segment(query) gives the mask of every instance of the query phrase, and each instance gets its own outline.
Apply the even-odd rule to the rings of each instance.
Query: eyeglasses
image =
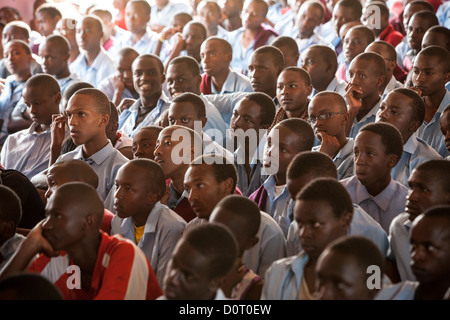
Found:
[[[317,116],[310,116],[307,120],[308,123],[312,125],[314,125],[317,121],[318,120],[324,121],[335,116],[340,114],[344,114],[344,112],[325,112],[320,114],[316,117]]]

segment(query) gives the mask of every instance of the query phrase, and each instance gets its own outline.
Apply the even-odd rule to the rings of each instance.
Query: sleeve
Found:
[[[156,277],[150,265],[143,252],[138,247],[127,241],[120,241],[109,254],[105,253],[102,259],[103,266],[106,264],[103,275],[97,279],[101,285],[100,289],[94,299],[97,300],[143,300],[148,299],[153,300],[163,294],[156,279]]]

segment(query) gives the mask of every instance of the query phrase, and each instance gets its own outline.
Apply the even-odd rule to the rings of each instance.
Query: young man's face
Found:
[[[208,40],[202,44],[200,53],[201,55],[201,61],[203,69],[209,76],[214,76],[219,75],[228,74],[229,70],[229,66],[232,58],[232,53],[226,53],[225,50],[220,42],[216,40]]]
[[[186,51],[189,56],[196,57],[200,55],[200,48],[202,44],[205,39],[205,37],[200,27],[196,25],[189,25],[183,29],[183,39],[184,37]]]
[[[86,51],[96,50],[96,49],[100,48],[103,35],[103,33],[94,19],[90,18],[85,18],[77,25],[76,34],[77,43],[80,48]]]
[[[44,72],[53,75],[59,75],[62,71],[66,69],[69,56],[69,54],[63,54],[59,48],[58,48],[56,43],[52,43],[47,41],[39,46],[39,54],[42,60],[42,67]]]
[[[260,129],[267,129],[267,126],[261,126],[261,111],[262,107],[255,102],[247,99],[242,99],[244,100],[239,101],[235,108],[234,108],[230,123],[230,133],[234,136],[239,137],[239,131],[242,130],[244,134],[249,130],[254,130],[254,134],[258,134]]]
[[[48,36],[52,34],[54,30],[59,19],[59,17],[54,17],[52,18],[48,13],[41,11],[37,13],[36,14],[36,19],[37,27],[42,36]]]
[[[117,62],[116,69],[125,86],[125,88],[132,92],[136,91],[135,90],[133,82],[133,76],[132,65],[136,58],[134,55],[128,54],[130,55],[127,55],[119,56]]]
[[[333,13],[333,19],[335,27],[336,33],[339,34],[341,26],[346,23],[355,20],[353,9],[350,7],[346,7],[338,5],[337,4],[334,8]]]
[[[382,102],[376,116],[376,121],[379,121],[389,123],[396,127],[400,132],[403,138],[408,137],[419,127],[420,123],[412,118],[412,99],[400,93],[396,92],[390,92]]]
[[[42,233],[44,237],[50,244],[54,250],[61,250],[72,247],[74,245],[79,244],[81,240],[85,237],[85,215],[86,205],[76,206],[72,203],[67,203],[66,198],[56,192],[47,200],[46,211],[47,216],[42,226]]]
[[[318,258],[322,252],[329,243],[334,240],[347,233],[347,229],[349,225],[349,215],[351,221],[351,214],[343,214],[341,218],[336,217],[332,207],[331,207],[327,201],[321,200],[296,200],[294,208],[294,216],[298,226],[298,235],[302,249],[312,258]]]
[[[407,28],[407,37],[410,48],[416,50],[417,52],[421,50],[421,45],[423,37],[425,33],[431,26],[430,22],[420,17],[415,16],[410,19]]]
[[[377,94],[378,96],[379,88],[385,78],[378,73],[378,66],[376,66],[374,61],[362,59],[354,59],[351,63],[349,69],[349,76],[350,80],[349,82],[358,87],[359,87],[362,92],[361,94],[355,92],[355,97],[361,99]]]
[[[440,125],[441,131],[444,136],[444,142],[448,151],[450,151],[450,112],[448,111],[442,114],[440,118]]]
[[[320,134],[327,134],[331,136],[336,136],[345,132],[345,125],[347,121],[347,113],[342,110],[342,109],[332,97],[326,96],[315,96],[310,102],[308,106],[308,111],[309,117],[316,117],[316,122],[312,125],[314,132],[318,139],[321,139]],[[321,120],[320,116],[327,113],[331,116],[325,120]]]
[[[389,55],[389,51],[384,45],[376,43],[371,43],[366,47],[365,52],[373,52],[378,54],[384,58],[386,67],[387,74],[392,74],[394,69],[397,65],[396,61],[392,56],[392,59]]]
[[[310,48],[312,49],[307,49],[302,53],[301,60],[301,67],[309,73],[313,87],[317,87],[318,84],[322,83],[324,76],[330,73],[329,68],[330,70],[330,62],[325,61],[323,57],[320,53],[318,49]]]
[[[423,49],[429,46],[434,45],[440,46],[446,49],[450,52],[450,40],[447,35],[440,32],[430,32],[430,28],[424,35],[422,39],[422,40],[421,48]]]
[[[172,98],[173,98],[184,92],[198,93],[200,91],[200,87],[201,79],[200,75],[194,76],[185,63],[177,63],[169,65],[167,72],[166,78],[167,86],[168,91]]]
[[[426,171],[422,171],[414,169],[408,181],[409,188],[407,198],[405,211],[409,214],[409,218],[412,222],[419,215],[428,209],[434,206],[448,204],[450,200],[450,195],[444,188],[440,179]]]
[[[152,181],[145,181],[141,170],[136,166],[129,163],[121,167],[118,172],[115,181],[114,204],[114,208],[119,218],[126,218],[131,217],[135,219],[138,216],[142,216],[149,213],[148,209],[150,205],[152,205],[155,198],[150,197],[152,193],[149,186]]]
[[[441,91],[445,86],[447,82],[450,78],[450,73],[444,71],[443,65],[440,61],[439,57],[423,55],[419,53],[414,62],[414,65],[412,71],[412,81],[414,86],[421,90],[423,96],[430,96],[437,92]]]
[[[261,92],[268,93],[272,91],[276,88],[277,79],[279,74],[280,74],[281,68],[275,65],[273,57],[268,53],[253,53],[250,59],[250,62],[248,66],[249,76],[253,90],[256,92]]]
[[[70,179],[68,179],[64,173],[62,168],[56,165],[57,166],[51,166],[48,170],[46,178],[47,178],[47,182],[48,188],[45,194],[46,199],[50,198],[50,197],[55,191],[58,187],[66,183],[71,182]]]
[[[49,90],[42,85],[34,85],[32,86],[25,86],[23,90],[23,96],[24,102],[30,115],[32,121],[37,124],[42,125],[50,125],[52,122],[52,114],[59,114],[59,104],[61,96],[60,94],[56,94],[50,95]]]
[[[82,145],[97,137],[102,132],[106,132],[105,129],[108,123],[109,118],[105,115],[100,114],[97,110],[96,102],[94,98],[90,96],[82,94],[74,94],[69,101],[66,111],[65,111],[68,118],[67,122],[70,130],[70,134],[73,141],[76,145]]]
[[[197,8],[197,14],[200,21],[204,24],[207,29],[212,28],[216,28],[219,24],[219,22],[221,17],[221,13],[214,9],[212,5],[204,4],[206,5],[201,5],[201,8]]]
[[[182,126],[187,127],[194,130],[195,121],[201,122],[202,127],[206,122],[206,118],[199,118],[197,109],[191,102],[172,102],[169,109],[168,120],[170,125],[178,125]]]
[[[384,179],[388,174],[389,176],[392,168],[395,164],[392,154],[386,154],[386,146],[383,144],[381,136],[371,131],[362,131],[356,136],[354,150],[355,173],[359,181],[365,186],[372,186],[381,179]]]
[[[430,217],[422,216],[414,222],[411,231],[410,244],[411,242],[411,268],[417,280],[422,283],[430,283],[438,286],[441,281],[450,277],[450,230],[448,220],[441,217]]]
[[[12,40],[22,40],[26,42],[27,43],[29,42],[29,38],[26,37],[26,35],[22,29],[18,27],[13,25],[8,25],[10,26],[5,26],[2,33],[2,44],[4,48],[8,42]]]
[[[188,194],[188,199],[191,206],[196,215],[201,219],[208,219],[217,203],[231,192],[229,184],[226,180],[219,183],[216,179],[210,165],[206,164],[202,164],[189,167],[185,174],[184,183],[185,189]]]
[[[32,58],[31,54],[29,54],[21,43],[8,43],[4,48],[4,53],[5,63],[7,70],[12,74],[21,75],[30,74],[30,67]]]
[[[373,295],[367,285],[367,275],[366,270],[362,270],[361,266],[358,262],[355,257],[326,249],[319,258],[316,265],[316,290],[319,294],[319,299],[324,300],[371,300]]]
[[[262,5],[259,4],[255,2],[251,1],[248,5],[243,8],[242,17],[242,22],[243,26],[247,29],[255,29],[259,28],[265,17]]]
[[[154,153],[156,145],[156,141],[158,137],[158,133],[156,130],[144,129],[140,129],[133,138],[132,149],[134,159],[144,158],[154,160]]]
[[[181,149],[183,153],[180,157],[188,157],[192,162],[193,158],[191,148],[191,141],[190,139],[186,141],[184,136],[179,138],[174,135],[174,139],[172,136],[176,129],[169,127],[167,127],[160,132],[157,139],[154,154],[155,158],[154,159],[163,169],[166,178],[178,177],[178,174],[182,174],[184,177],[184,171],[186,167],[190,162],[184,163],[183,165],[174,163],[174,157],[179,156],[177,152],[172,153],[174,148]],[[185,150],[189,150],[190,154],[186,155],[184,152]]]
[[[298,110],[305,106],[306,106],[308,97],[311,92],[312,87],[305,84],[305,80],[303,78],[298,72],[292,71],[284,71],[278,76],[277,87],[277,97],[280,104],[286,111],[293,111]]]
[[[343,51],[347,61],[351,62],[358,54],[363,53],[365,49],[369,44],[363,32],[359,30],[351,29],[346,34],[343,43]]]
[[[138,58],[134,62],[132,66],[134,87],[136,91],[140,97],[151,97],[160,96],[162,92],[162,88],[165,78],[164,74],[161,69],[160,63],[153,58]]]
[[[310,38],[313,34],[314,30],[321,22],[322,15],[320,10],[316,7],[308,4],[303,4],[297,16],[299,36],[302,39],[306,39]]]
[[[211,295],[214,295],[215,291],[211,289],[209,276],[211,267],[208,258],[201,254],[189,243],[180,240],[175,249],[171,260],[169,261],[164,279],[163,287],[164,295],[170,300],[192,300],[211,299]]]
[[[291,161],[299,152],[300,139],[298,135],[283,125],[276,125],[269,133],[265,145],[263,163],[264,167],[273,169],[278,166],[277,175],[281,176],[286,174],[286,171]]]
[[[144,10],[139,4],[135,3],[128,3],[125,10],[125,23],[128,30],[133,33],[139,33],[145,31],[147,24],[150,20],[150,16],[145,14]]]

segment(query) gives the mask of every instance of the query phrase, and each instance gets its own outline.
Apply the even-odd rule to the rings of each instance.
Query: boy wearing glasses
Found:
[[[313,147],[312,151],[317,151],[322,152],[330,156],[337,167],[338,179],[339,180],[353,176],[353,152],[354,142],[353,138],[347,138],[345,128],[349,117],[345,101],[341,95],[335,92],[329,91],[323,91],[314,96],[309,104],[308,109],[309,116],[308,121],[313,128],[316,138],[320,141],[320,145]]]

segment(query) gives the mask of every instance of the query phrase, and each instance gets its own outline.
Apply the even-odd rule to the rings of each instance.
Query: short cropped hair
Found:
[[[431,179],[439,181],[441,186],[445,192],[450,194],[450,161],[442,159],[436,159],[434,160],[430,160],[423,163],[418,166],[413,170],[423,172],[425,172]]]
[[[368,131],[378,134],[381,138],[382,143],[385,147],[385,154],[395,154],[398,158],[397,162],[401,157],[403,153],[403,140],[401,134],[398,129],[394,126],[388,123],[382,122],[376,122],[374,123],[369,123],[365,125],[361,128],[359,132]]]
[[[44,3],[36,9],[36,13],[43,12],[44,12],[53,18],[57,17],[62,18],[62,14],[60,10],[54,5],[50,3]]]
[[[152,160],[148,159],[133,159],[128,162],[128,165],[132,165],[137,167],[141,170],[142,176],[141,176],[149,185],[152,192],[159,193],[161,199],[164,194],[166,190],[166,185],[164,172],[162,168],[159,164]]]
[[[7,292],[13,294],[13,299],[18,300],[64,300],[62,295],[58,288],[53,283],[43,276],[41,274],[24,272],[24,273],[15,274],[7,277],[0,282],[0,296]]]
[[[340,182],[333,178],[318,178],[309,183],[300,191],[296,197],[296,201],[300,200],[307,201],[326,201],[333,210],[335,217],[341,217],[347,213],[353,213],[354,209],[352,200],[347,190]]]
[[[190,20],[183,28],[183,32],[189,28],[189,27],[193,26],[199,28],[201,31],[201,35],[204,40],[207,38],[207,30],[204,24],[200,22],[195,20]]]
[[[288,36],[277,36],[270,44],[270,45],[276,47],[276,48],[285,47],[289,49],[294,54],[298,54],[299,52],[298,45],[297,43],[292,37]]]
[[[4,29],[12,27],[12,28],[16,28],[21,30],[23,33],[23,37],[24,39],[28,39],[30,38],[31,30],[30,26],[26,23],[24,21],[20,21],[18,20],[16,21],[12,21],[8,23],[4,26]]]
[[[89,15],[85,15],[82,19],[82,21],[89,20],[87,19],[93,20],[95,24],[99,31],[103,32],[103,23],[99,17],[95,15],[91,14],[87,14]]]
[[[412,15],[409,21],[410,24],[412,20],[412,19],[418,17],[416,18],[420,18],[429,22],[428,26],[430,27],[432,26],[439,25],[439,22],[437,17],[435,13],[431,11],[426,10],[422,10],[417,12]]]
[[[276,126],[280,126],[280,125],[284,126],[292,132],[298,136],[299,140],[298,148],[299,152],[304,151],[310,151],[314,145],[315,138],[313,129],[305,120],[298,118],[291,118],[280,121]]]
[[[105,114],[110,116],[111,114],[111,108],[110,101],[106,95],[101,91],[97,89],[93,88],[85,88],[79,90],[75,92],[75,95],[86,95],[91,97],[95,100],[95,104],[97,112],[100,114]]]
[[[63,100],[68,101],[78,90],[86,88],[93,88],[95,87],[91,84],[87,82],[79,81],[81,82],[74,82],[69,85],[66,89],[63,94]]]
[[[42,89],[41,93],[47,92],[51,96],[61,92],[60,86],[56,79],[52,76],[48,74],[36,74],[28,79],[25,84],[24,87],[26,88],[40,86]]]
[[[188,56],[178,56],[169,62],[169,66],[172,65],[183,63],[185,63],[186,64],[188,69],[194,77],[195,76],[200,75],[200,68],[197,61],[192,57]]]
[[[261,107],[261,125],[269,125],[273,122],[275,115],[276,111],[276,107],[274,102],[271,97],[267,94],[262,92],[255,92],[251,93],[248,93],[243,99],[249,100],[254,102]]]
[[[425,48],[421,50],[418,54],[418,55],[422,56],[435,57],[439,59],[438,63],[443,65],[443,72],[445,73],[450,72],[450,53],[445,49],[441,47],[436,45],[432,45]]]
[[[342,112],[347,112],[347,107],[346,102],[342,95],[334,91],[323,91],[318,93],[313,97],[331,97],[336,103],[339,107],[339,110]]]
[[[412,102],[412,103],[408,105],[411,107],[411,118],[414,120],[419,121],[421,125],[422,124],[425,118],[426,108],[425,104],[423,100],[417,93],[417,92],[411,89],[405,88],[398,88],[393,90],[393,92],[396,92],[402,94],[406,96],[413,101]]]
[[[62,36],[58,34],[54,34],[47,36],[43,41],[43,43],[50,43],[54,44],[54,47],[58,49],[59,52],[62,52],[67,54],[70,53],[71,47],[69,42],[66,37]]]
[[[152,59],[157,62],[159,68],[161,73],[163,74],[164,72],[164,65],[160,58],[157,55],[153,54],[141,54],[134,60],[132,65],[132,69],[134,69],[136,64],[137,64],[137,61],[145,59]],[[197,66],[198,68],[198,65]]]
[[[306,87],[311,85],[311,78],[309,74],[305,69],[298,67],[291,66],[286,68],[281,72],[284,72],[289,71],[296,72],[301,77]]]
[[[197,225],[186,232],[180,240],[191,245],[198,252],[205,257],[209,259],[210,265],[210,272],[209,276],[211,279],[223,277],[227,274],[233,265],[238,254],[238,245],[234,236],[228,228],[223,225],[218,223],[210,222],[211,223]]]
[[[172,101],[172,103],[182,103],[186,102],[192,104],[195,108],[197,113],[197,117],[202,118],[206,117],[206,107],[204,101],[197,95],[193,93],[187,92],[185,92],[175,97]]]
[[[311,50],[315,49],[317,51],[317,55],[324,61],[328,63],[333,65],[333,74],[336,73],[338,66],[338,62],[336,52],[328,46],[324,45],[314,44],[316,45],[312,45],[307,49]]]
[[[374,42],[376,38],[375,34],[373,30],[363,25],[355,25],[348,30],[346,34],[348,35],[350,31],[356,30],[362,32],[364,36],[368,43],[370,43]]]
[[[231,194],[234,194],[236,187],[238,178],[237,173],[236,167],[231,163],[227,161],[226,157],[218,155],[208,154],[204,155],[198,157],[191,162],[190,167],[207,164],[206,165],[210,166],[210,167],[217,183],[220,183],[224,181],[229,178],[231,178],[233,182],[232,188],[231,190]]]
[[[253,52],[252,56],[254,56],[257,54],[266,54],[266,53],[271,55],[274,63],[275,65],[276,66],[280,68],[280,72],[284,67],[285,63],[284,58],[284,56],[281,50],[274,46],[270,45],[265,45],[260,47]]]
[[[336,3],[335,7],[338,6],[346,7],[347,8],[351,8],[353,13],[353,19],[351,20],[359,20],[362,14],[362,5],[360,1],[358,0],[341,0]]]
[[[6,186],[0,184],[0,221],[5,221],[9,222],[9,221],[13,222],[16,228],[20,222],[22,218],[22,208],[21,201],[19,197],[13,190]]]
[[[352,235],[350,236],[343,236],[331,242],[324,251],[337,253],[345,256],[349,256],[353,258],[352,260],[359,265],[360,269],[365,275],[368,267],[374,265],[379,267],[382,274],[384,274],[385,263],[383,255],[380,250],[373,241],[363,236],[357,235]],[[367,274],[368,277],[371,274]]]
[[[226,40],[217,36],[210,36],[212,37],[208,37],[203,43],[205,43],[211,41],[215,41],[219,42],[222,48],[225,53],[230,54],[232,53],[232,47],[230,43]],[[211,0],[210,2],[212,2]]]
[[[304,151],[296,155],[291,161],[288,167],[287,172],[287,179],[296,179],[312,173],[317,177],[327,177],[337,179],[337,170],[336,166],[330,156],[324,153],[320,152],[308,151]]]
[[[142,0],[132,0],[127,3],[131,4],[136,5],[142,6],[141,7],[143,11],[146,16],[151,14],[151,7],[148,1]]]
[[[9,46],[13,44],[20,44],[23,48],[25,51],[27,55],[32,55],[32,53],[31,49],[27,43],[25,41],[21,40],[12,40],[8,42],[7,42],[4,47],[5,47],[4,49]]]
[[[65,160],[54,163],[50,168],[60,168],[63,176],[64,176],[66,181],[79,181],[84,182],[88,184],[94,188],[97,188],[99,181],[97,173],[94,170],[88,163],[82,160],[74,159]]]
[[[373,52],[364,52],[359,54],[354,58],[355,62],[358,58],[358,60],[363,60],[373,62],[376,66],[375,70],[378,74],[379,76],[386,75],[386,65],[385,61],[383,57],[377,53]]]
[[[371,43],[374,44],[382,45],[388,52],[389,59],[396,61],[397,59],[397,53],[393,45],[383,40],[377,40]]]

